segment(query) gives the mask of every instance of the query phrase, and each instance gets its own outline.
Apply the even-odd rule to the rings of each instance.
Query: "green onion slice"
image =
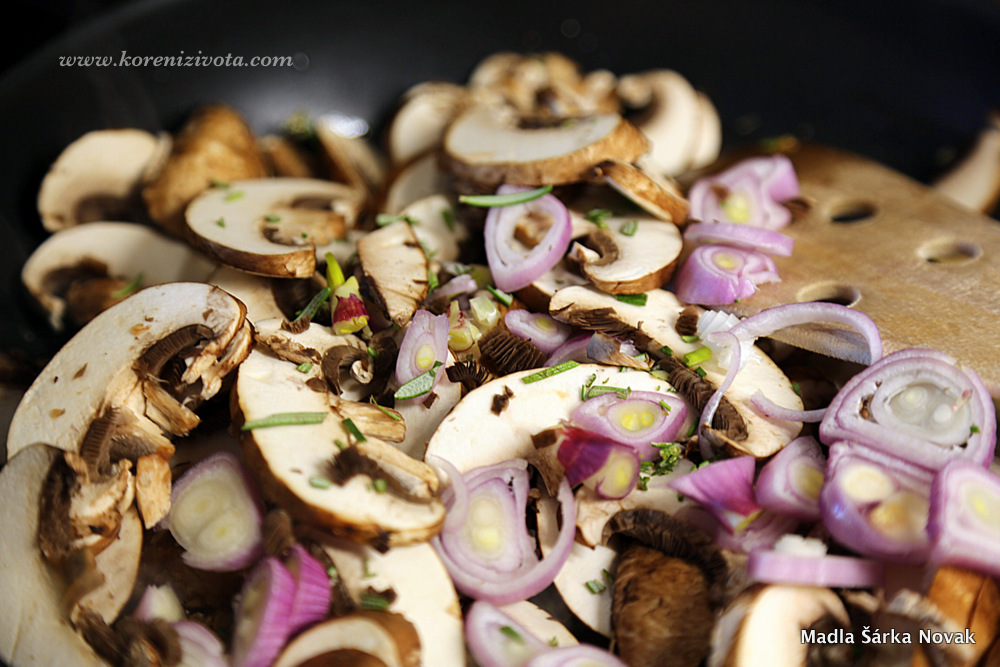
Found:
[[[497,289],[493,286],[487,285],[486,288],[494,297],[504,305],[510,307],[513,301],[513,297],[509,294]]]
[[[703,346],[684,354],[683,357],[684,363],[689,367],[695,366],[705,362],[712,358],[712,353],[711,349],[705,346]]]
[[[634,236],[637,230],[638,224],[636,220],[630,220],[621,225],[620,232],[624,235],[629,237]]]

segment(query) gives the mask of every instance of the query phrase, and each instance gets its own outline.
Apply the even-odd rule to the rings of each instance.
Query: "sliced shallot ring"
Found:
[[[769,399],[759,389],[751,396],[751,403],[760,413],[769,418],[795,422],[820,422],[823,418],[827,411],[827,408],[823,408],[811,410],[798,410],[786,408],[779,406]]]
[[[819,494],[824,481],[826,460],[817,441],[812,436],[801,436],[791,442],[767,462],[758,476],[755,488],[758,502],[767,510],[804,521],[819,521],[821,517],[819,505]]]
[[[527,659],[544,652],[551,650],[547,644],[534,635],[531,631],[485,600],[478,600],[470,606],[465,619],[465,631],[466,641],[475,663],[481,667],[520,667]]]
[[[436,316],[425,310],[416,310],[400,345],[396,366],[396,379],[402,385],[412,380],[423,373],[432,370],[435,362],[446,363],[448,358],[448,343],[449,321],[446,314]],[[434,386],[439,381],[442,374],[434,375]]]
[[[776,550],[758,548],[751,550],[747,564],[747,573],[751,580],[776,584],[814,586],[845,588],[872,588],[882,586],[885,578],[885,564],[874,560],[835,555],[817,556],[806,556],[781,552]]]
[[[689,224],[683,235],[686,241],[697,243],[703,242],[712,243],[720,243],[779,256],[791,256],[795,241],[790,237],[777,231],[735,223],[718,222],[714,223],[696,223]]]
[[[545,354],[552,354],[568,340],[573,331],[571,327],[555,320],[546,314],[536,314],[524,309],[512,309],[507,312],[504,318],[504,323],[511,332],[517,336],[530,341]]]

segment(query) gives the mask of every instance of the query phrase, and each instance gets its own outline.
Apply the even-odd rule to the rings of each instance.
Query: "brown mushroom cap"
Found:
[[[274,663],[274,667],[299,667],[341,664],[366,665],[372,662],[342,663],[333,659],[350,658],[357,652],[370,656],[390,667],[416,667],[420,665],[420,640],[412,624],[398,614],[376,611],[358,611],[347,615],[325,621],[313,626],[288,643]],[[352,653],[339,653],[345,650]]]
[[[401,327],[407,323],[428,293],[428,262],[423,250],[411,226],[405,222],[398,221],[367,234],[357,242],[357,251],[365,277],[372,287],[378,300],[378,305],[392,322]]]

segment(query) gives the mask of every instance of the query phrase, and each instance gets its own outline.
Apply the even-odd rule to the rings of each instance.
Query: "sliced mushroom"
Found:
[[[105,664],[74,629],[64,607],[67,584],[44,558],[38,544],[39,514],[39,499],[44,481],[52,464],[63,455],[60,450],[42,445],[27,448],[11,458],[0,474],[0,546],[0,653],[0,659],[10,665],[78,665],[87,667]],[[105,583],[88,597],[83,598],[85,604],[99,613],[108,621],[113,620],[127,600],[135,579],[141,547],[141,524],[134,509],[127,513],[117,541],[104,551],[108,556],[94,562],[105,578]]]
[[[459,243],[466,239],[465,227],[456,225],[454,214],[454,205],[449,198],[441,194],[433,194],[408,204],[401,213],[405,221],[410,224],[428,259],[437,262],[452,262],[458,260],[460,251]]]
[[[697,170],[707,167],[718,159],[722,144],[722,127],[718,112],[708,96],[698,92],[699,115],[700,119],[698,136],[691,162],[688,166],[688,170]]]
[[[665,290],[653,290],[647,293],[647,301],[644,306],[622,303],[612,296],[592,288],[572,286],[559,290],[550,300],[550,314],[558,320],[593,331],[601,331],[632,340],[641,349],[657,355],[666,346],[677,357],[700,347],[702,342],[685,342],[675,330],[677,318],[684,307],[673,294]],[[737,374],[725,397],[738,414],[743,425],[734,422],[732,432],[727,425],[714,421],[715,428],[708,430],[716,445],[727,449],[736,455],[749,454],[761,459],[774,454],[796,437],[801,429],[801,423],[766,419],[758,414],[750,402],[754,393],[759,389],[777,404],[794,409],[801,409],[801,399],[795,392],[790,381],[771,359],[754,346],[745,365]],[[711,359],[700,366],[705,372],[704,380],[694,375],[697,396],[684,396],[700,411],[712,392],[723,381],[725,373],[716,360]]]
[[[360,603],[363,595],[369,591],[390,591],[394,596],[387,610],[400,615],[413,624],[419,637],[421,649],[420,662],[424,665],[465,665],[463,624],[459,601],[450,577],[433,547],[428,544],[419,544],[391,548],[383,554],[370,547],[312,534],[335,565],[338,575],[354,601]]]
[[[990,116],[988,125],[980,133],[971,151],[944,175],[937,179],[933,185],[934,190],[947,196],[972,209],[980,211],[988,215],[995,209],[1000,198],[1000,112],[995,112]]]
[[[928,602],[935,606],[945,618],[951,621],[951,628],[960,632],[966,629],[975,634],[976,643],[963,645],[969,650],[962,664],[976,664],[1000,635],[1000,586],[995,579],[980,573],[951,566],[942,566],[937,570],[926,594]],[[935,663],[927,658],[927,647],[921,646],[914,656],[912,667],[929,667]]]
[[[145,184],[142,194],[151,218],[169,232],[182,238],[185,234],[184,210],[194,197],[213,184],[267,176],[267,169],[257,147],[255,137],[243,118],[235,110],[223,105],[208,105],[195,111],[175,138],[169,155],[162,167]]]
[[[39,192],[37,204],[44,228],[53,232],[83,223],[105,220],[119,220],[142,221],[145,217],[139,189],[146,171],[157,166],[170,146],[169,137],[154,135],[139,129],[117,129],[88,132],[65,148],[44,178]]]
[[[323,151],[330,163],[332,180],[342,182],[365,194],[366,200],[371,201],[383,189],[386,179],[386,168],[382,156],[377,153],[358,130],[357,119],[347,118],[338,114],[320,116],[315,123],[316,136]]]
[[[612,294],[638,294],[658,288],[667,282],[673,274],[683,247],[683,240],[677,227],[654,219],[609,217],[605,222],[606,227],[593,232],[589,237],[589,243],[598,250],[592,250],[579,243],[574,244],[569,256],[578,261],[584,276],[599,289]]]
[[[363,272],[374,291],[380,310],[396,325],[402,327],[407,323],[428,293],[428,267],[427,258],[412,227],[404,221],[398,221],[368,234],[358,241],[357,250]]]
[[[465,88],[452,83],[426,82],[414,86],[405,93],[401,105],[394,115],[387,133],[387,143],[390,160],[395,165],[407,164],[419,157],[428,153],[440,145],[447,127],[468,101],[469,95]]]
[[[272,288],[271,279],[246,272],[223,265],[214,270],[204,281],[222,289],[241,301],[246,306],[247,312],[246,318],[253,323],[272,318],[283,318],[283,310],[277,300],[275,292]]]
[[[407,426],[403,418],[398,411],[368,402],[344,400],[331,395],[331,405],[338,413],[351,420],[365,434],[390,443],[401,443],[405,438]]]
[[[449,128],[444,141],[445,161],[451,171],[462,180],[473,182],[483,189],[492,190],[502,183],[525,185],[557,185],[585,180],[593,166],[605,160],[614,159],[632,161],[648,149],[648,142],[636,128],[615,113],[567,119],[552,126],[536,128],[522,128],[518,117],[508,108],[494,106],[479,106],[460,115]]]
[[[87,225],[65,229],[51,236],[34,251],[22,268],[21,277],[26,288],[48,313],[50,321],[55,328],[62,329],[71,321],[77,326],[82,326],[100,312],[144,286],[181,281],[203,282],[216,265],[186,245],[171,239],[145,226],[121,222],[94,222]],[[70,302],[70,293],[78,299],[85,294],[100,308],[86,309],[79,303]]]
[[[550,270],[528,286],[517,292],[517,297],[535,311],[548,311],[550,299],[559,290],[573,285],[584,286],[589,284],[588,280],[575,271],[575,263],[563,259]]]
[[[250,466],[262,481],[265,493],[297,519],[309,525],[323,526],[348,539],[386,547],[428,540],[439,531],[444,518],[444,505],[436,496],[437,478],[425,464],[409,458],[390,445],[371,438],[358,442],[343,422],[347,417],[331,407],[331,394],[308,386],[306,375],[296,370],[296,364],[254,350],[240,368],[233,401],[234,421],[242,424],[285,413],[318,413],[326,415],[321,423],[292,425],[244,430],[242,436],[244,453]],[[338,470],[337,460],[347,448],[356,449],[351,453],[378,465],[383,487],[375,483],[370,470]],[[334,471],[342,478],[334,481]]]
[[[264,159],[268,166],[269,173],[276,177],[301,178],[309,179],[322,177],[321,171],[317,157],[306,150],[300,144],[285,136],[273,135],[267,135],[260,138],[258,146]]]
[[[199,421],[190,408],[218,393],[226,376],[247,356],[252,339],[242,304],[216,287],[194,283],[173,283],[147,288],[102,313],[76,335],[53,358],[32,384],[14,415],[8,435],[8,451],[10,455],[35,442],[44,442],[68,451],[78,451],[92,422],[104,410],[115,408],[120,413],[112,438],[113,446],[135,452],[134,458],[165,448],[173,451],[166,435],[183,435]]]
[[[148,528],[155,526],[166,516],[170,509],[172,478],[168,460],[159,454],[153,453],[141,457],[137,460],[135,476],[135,490],[136,504],[142,517],[144,525]]]
[[[601,163],[595,167],[595,174],[617,191],[658,219],[681,225],[687,220],[689,206],[676,183],[659,176],[636,165],[616,160],[610,160]]]
[[[354,228],[361,206],[356,189],[341,184],[309,179],[281,179],[276,178],[231,182],[225,187],[215,187],[197,196],[186,210],[187,223],[195,244],[210,256],[225,264],[251,273],[280,277],[309,277],[315,272],[318,259],[351,241],[348,232]]]
[[[533,634],[540,639],[555,647],[573,646],[579,644],[577,638],[568,630],[564,624],[552,616],[548,611],[529,600],[525,600],[500,607],[500,611],[522,625],[531,629]]]
[[[431,195],[450,192],[452,188],[450,175],[440,167],[437,153],[430,153],[414,160],[395,174],[388,186],[381,208],[386,213],[397,214],[410,204]]]
[[[712,634],[712,651],[708,661],[709,667],[755,667],[759,665],[798,667],[804,665],[845,666],[853,664],[851,646],[844,644],[812,644],[802,641],[802,631],[811,629],[828,633],[849,633],[851,626],[846,609],[838,596],[831,589],[819,587],[758,584],[744,591],[730,603],[719,619]]]
[[[395,410],[403,419],[406,425],[405,437],[397,446],[404,452],[416,459],[423,460],[428,443],[440,424],[462,397],[462,385],[449,379],[446,373],[448,368],[454,367],[456,360],[454,355],[449,352],[448,359],[443,367],[439,371],[441,378],[432,390],[433,398],[429,395],[418,399],[396,402]]]
[[[419,667],[421,644],[412,624],[397,614],[381,611],[357,611],[350,614],[325,621],[313,626],[290,641],[273,664],[277,667],[311,667],[315,665],[342,665],[346,667],[373,667],[377,665],[388,667]]]

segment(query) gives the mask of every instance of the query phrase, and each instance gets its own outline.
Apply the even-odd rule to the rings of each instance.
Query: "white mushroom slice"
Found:
[[[634,338],[637,347],[655,353],[665,346],[670,348],[676,357],[702,346],[701,342],[685,343],[675,329],[677,318],[684,307],[673,294],[665,290],[653,290],[647,293],[647,301],[644,307],[625,303],[594,288],[573,286],[557,291],[550,301],[550,313],[555,319],[591,330],[599,330]],[[761,459],[774,454],[796,437],[801,429],[801,423],[767,419],[758,414],[750,401],[758,389],[779,405],[798,410],[802,409],[801,399],[795,392],[791,382],[769,357],[753,345],[745,362],[725,396],[747,424],[747,438],[740,440],[728,439],[720,430],[712,433],[723,440],[720,444],[738,454],[749,454]],[[706,371],[705,379],[715,386],[721,385],[726,372],[714,357],[700,366]]]
[[[179,385],[193,390],[187,401],[207,400],[221,390],[223,378],[247,356],[251,342],[250,325],[245,321],[243,305],[218,288],[198,283],[173,283],[147,288],[102,313],[79,332],[51,360],[26,393],[13,418],[8,435],[8,453],[12,455],[34,442],[44,442],[71,452],[78,449],[91,422],[103,409],[118,408],[120,414],[115,438],[128,436],[156,448],[170,445],[164,435],[170,425],[155,420],[165,411],[187,418],[190,411],[166,391],[154,371],[191,344],[200,343],[187,358]]]
[[[698,93],[699,117],[699,130],[695,146],[688,169],[693,170],[704,168],[717,160],[720,153],[722,142],[722,131],[721,122],[718,113],[709,97],[702,93]]]
[[[309,277],[316,271],[317,259],[345,244],[343,240],[354,226],[362,204],[356,188],[320,180],[275,178],[236,181],[225,187],[210,188],[195,198],[186,210],[187,223],[195,244],[208,255],[225,264],[251,273],[281,277]]]
[[[408,205],[427,196],[451,191],[451,175],[440,167],[437,153],[429,153],[412,161],[395,174],[389,184],[381,208],[385,213],[398,214]]]
[[[42,181],[37,203],[42,222],[46,230],[53,232],[80,224],[103,220],[141,220],[144,216],[139,190],[143,176],[149,166],[157,164],[169,148],[169,137],[158,137],[139,129],[118,129],[88,132],[64,149]]]
[[[648,218],[627,218],[611,217],[605,220],[606,227],[593,232],[589,237],[590,244],[596,247],[596,251],[576,242],[570,252],[570,257],[579,262],[584,276],[600,290],[613,294],[638,294],[658,288],[667,282],[672,276],[683,247],[683,240],[677,226]]]
[[[434,194],[409,204],[401,213],[412,226],[417,238],[425,252],[428,259],[437,262],[451,262],[459,259],[459,242],[464,239],[464,227],[460,227],[455,223],[453,205],[449,198],[440,194]]]
[[[609,638],[612,633],[612,615],[613,579],[616,567],[617,553],[614,549],[599,545],[590,547],[574,542],[566,562],[555,577],[554,583],[561,597],[573,614],[594,631]],[[538,501],[538,538],[543,556],[547,555],[555,545],[559,532],[557,522],[556,503],[553,498]]]
[[[135,483],[135,494],[136,504],[142,517],[144,526],[150,528],[154,526],[166,516],[170,509],[172,477],[168,460],[158,454],[154,453],[140,457],[136,462]]]
[[[327,537],[317,538],[325,552],[330,556],[347,591],[353,600],[359,601],[370,587],[376,591],[392,590],[397,595],[387,610],[401,615],[413,624],[420,638],[421,652],[420,663],[427,667],[465,664],[464,632],[459,601],[450,577],[433,547],[428,544],[395,547],[383,553],[368,546],[353,544]]]
[[[34,251],[22,268],[21,277],[26,288],[48,313],[50,321],[55,328],[62,329],[70,315],[86,309],[82,306],[67,303],[67,293],[83,296],[81,288],[88,280],[94,280],[95,289],[86,291],[102,302],[115,303],[131,293],[129,282],[136,281],[142,286],[182,281],[203,282],[215,268],[215,264],[189,246],[169,238],[146,226],[122,222],[94,222],[84,225],[65,229],[51,236]],[[78,316],[72,319],[83,325]]]
[[[97,571],[104,575],[104,583],[81,599],[72,612],[72,617],[76,619],[83,609],[88,609],[95,612],[110,624],[117,618],[130,598],[138,576],[143,538],[143,525],[137,510],[133,505],[123,516],[117,537],[111,544],[95,557]]]
[[[636,124],[652,143],[649,159],[660,173],[674,177],[688,169],[699,140],[699,118],[701,111],[697,92],[683,76],[671,70],[655,70],[643,73],[620,77],[617,92],[622,101],[630,107],[644,109],[643,117],[636,120]]]
[[[390,445],[368,438],[368,443],[358,443],[358,453],[381,463],[381,471],[391,478],[388,489],[380,489],[368,474],[353,474],[342,486],[332,482],[331,464],[342,452],[337,442],[348,445],[355,440],[342,423],[346,416],[336,413],[330,405],[330,393],[309,388],[304,374],[296,370],[296,364],[276,358],[255,350],[241,366],[234,391],[233,408],[238,423],[242,424],[284,413],[327,413],[322,423],[278,426],[245,430],[242,435],[244,452],[250,466],[261,480],[266,494],[300,520],[308,524],[324,526],[349,539],[386,545],[403,544],[428,540],[439,531],[444,518],[444,504],[435,496],[429,480],[437,478],[425,464],[411,459],[393,459],[391,455],[405,456]],[[405,495],[393,488],[394,483],[404,488]]]
[[[214,270],[203,282],[217,286],[241,301],[246,307],[248,320],[254,323],[267,319],[283,317],[283,312],[278,304],[271,286],[270,279],[223,265]]]
[[[524,458],[542,466],[555,457],[554,447],[536,449],[532,437],[558,424],[560,419],[568,419],[571,412],[582,403],[581,388],[595,375],[594,386],[607,385],[645,391],[667,391],[668,384],[645,372],[630,370],[620,372],[618,368],[589,364],[581,365],[540,381],[525,384],[522,379],[534,371],[523,371],[492,380],[467,394],[444,420],[429,442],[426,457],[438,456],[448,461],[461,472],[515,458]],[[505,387],[512,393],[505,408],[498,414],[493,411],[494,396],[506,394]],[[548,479],[556,479],[556,488],[561,470],[561,465],[556,475],[548,474]],[[542,467],[541,472],[545,476],[548,471]],[[548,462],[550,472],[554,463]]]
[[[377,153],[358,130],[367,130],[367,125],[362,126],[358,119],[350,118],[337,114],[331,114],[318,117],[315,124],[316,135],[332,166],[332,176],[334,180],[346,183],[356,189],[364,191],[369,200],[382,190],[386,179],[386,169],[383,158]]]
[[[58,573],[43,557],[38,544],[39,511],[38,500],[44,480],[52,464],[62,453],[54,448],[40,445],[26,449],[10,459],[0,472],[0,543],[0,603],[0,660],[10,665],[71,665],[83,667],[95,667],[106,665],[73,628],[63,608],[65,585]]]
[[[428,443],[440,424],[462,397],[462,385],[450,381],[445,373],[456,361],[454,354],[449,350],[448,359],[439,372],[441,378],[432,390],[433,399],[428,396],[410,400],[396,401],[395,410],[403,419],[406,425],[405,439],[396,445],[401,451],[418,460],[423,460]]]
[[[616,114],[605,114],[568,119],[553,127],[523,129],[518,126],[518,117],[507,107],[487,106],[473,108],[456,119],[447,132],[444,143],[445,158],[450,170],[460,178],[490,189],[504,183],[527,185],[555,185],[585,180],[593,166],[605,160],[614,159],[632,161],[648,150],[648,141],[634,126]]]
[[[564,258],[550,270],[528,286],[517,292],[517,297],[526,303],[533,311],[547,311],[551,297],[559,290],[573,285],[584,286],[589,284],[588,280],[571,269],[570,263]],[[588,233],[593,230],[593,225],[588,223],[589,228]]]
[[[350,419],[362,433],[377,439],[396,444],[401,443],[405,437],[407,425],[398,411],[368,402],[344,400],[336,396],[330,396],[331,406],[345,418]],[[407,453],[407,458],[411,458]]]
[[[272,667],[311,667],[315,665],[348,665],[396,667],[416,667],[420,664],[419,659],[421,647],[411,624],[390,612],[358,611],[346,615],[330,619],[313,626],[290,641],[275,661]]]
[[[390,124],[387,135],[388,154],[393,165],[403,165],[428,152],[440,145],[447,127],[463,108],[469,95],[465,88],[452,83],[428,82],[419,84],[408,90],[404,95],[402,104],[396,112]]]
[[[407,323],[428,293],[428,261],[415,233],[409,224],[399,221],[365,235],[357,244],[357,250],[363,272],[375,291],[384,314],[396,325],[402,327]]]
[[[969,208],[990,214],[1000,199],[1000,113],[992,113],[988,126],[981,131],[971,151],[959,162],[933,184],[933,189],[948,196]]]
[[[650,171],[626,162],[615,160],[610,160],[597,165],[595,170],[597,175],[602,178],[607,184],[657,218],[680,225],[684,223],[687,218],[689,206],[676,183],[661,177]]]
[[[708,667],[755,667],[761,665],[776,667],[798,667],[806,664],[810,643],[802,640],[802,632],[827,620],[833,623],[818,625],[829,632],[837,627],[850,631],[851,624],[846,609],[838,596],[831,589],[819,587],[774,585],[755,585],[742,593],[731,602],[717,622],[712,635],[712,647],[708,662]]]
[[[530,630],[536,637],[553,646],[560,647],[572,646],[579,644],[578,640],[562,623],[551,616],[549,612],[528,600],[524,600],[500,607],[500,611]]]

